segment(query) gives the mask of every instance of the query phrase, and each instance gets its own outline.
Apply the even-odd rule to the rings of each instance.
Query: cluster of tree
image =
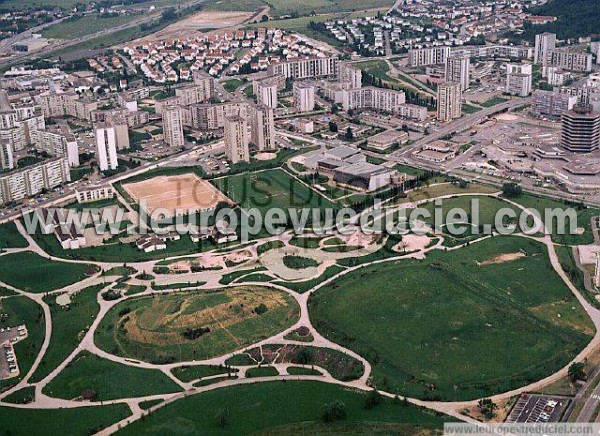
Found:
[[[320,409],[320,415],[319,417],[322,422],[327,423],[343,420],[345,419],[347,415],[345,403],[339,400],[336,400],[330,403],[323,404]]]
[[[568,376],[571,383],[576,383],[576,382],[585,380],[587,377],[585,370],[585,364],[581,362],[576,362],[571,365],[568,369]]]
[[[483,399],[479,400],[478,405],[478,409],[481,414],[488,420],[493,418],[496,414],[497,405],[490,399],[489,398],[487,399]]]
[[[193,329],[189,328],[182,332],[181,336],[188,340],[194,340],[211,331],[209,327],[198,327],[200,328],[195,328]]]
[[[502,189],[503,195],[509,198],[513,198],[518,197],[522,194],[522,187],[519,185],[515,183],[504,183]]]
[[[533,15],[552,16],[558,17],[556,21],[540,25],[535,25],[528,21],[524,22],[524,32],[519,38],[530,41],[534,40],[536,34],[547,32],[556,33],[559,39],[568,39],[591,36],[593,38],[600,36],[598,25],[600,18],[600,10],[597,0],[553,0],[534,8],[531,8],[528,12]]]
[[[262,303],[253,309],[254,314],[261,315],[267,312],[268,310],[267,306],[263,303]]]

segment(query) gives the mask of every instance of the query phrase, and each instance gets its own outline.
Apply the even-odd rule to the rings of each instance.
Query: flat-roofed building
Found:
[[[0,175],[0,204],[6,203],[37,195],[43,191],[50,189],[68,182],[71,180],[70,176],[68,159],[64,157],[47,160],[41,163]]]
[[[297,79],[314,78],[333,76],[337,76],[337,69],[339,61],[337,57],[315,57],[313,58],[307,58],[288,61],[277,63],[273,63],[269,65],[268,70],[271,75],[281,75],[287,78]]]
[[[547,117],[560,118],[564,112],[571,110],[577,102],[577,96],[545,90],[534,90],[532,96],[531,114],[538,117]]]
[[[76,196],[78,203],[85,203],[98,201],[103,200],[111,199],[115,197],[115,192],[113,187],[109,184],[101,186],[92,187],[81,189],[76,189]]]
[[[163,131],[165,142],[170,146],[179,148],[185,146],[185,139],[183,130],[184,118],[183,109],[179,106],[168,106],[163,109]]]
[[[37,150],[48,153],[53,156],[62,157],[67,157],[70,166],[80,166],[78,143],[76,138],[67,123],[62,121],[48,126],[43,130],[34,130],[31,135],[33,145]]]
[[[247,162],[250,160],[249,151],[249,145],[248,128],[246,119],[238,115],[225,116],[224,136],[225,146],[225,152],[227,157],[232,163]]]
[[[377,134],[368,138],[367,141],[367,145],[372,148],[379,150],[385,150],[395,145],[399,145],[408,141],[408,133],[402,131],[394,130],[387,130]]]
[[[373,87],[362,87],[364,88],[342,90],[342,105],[344,110],[363,109],[369,109],[396,114],[400,111],[400,106],[405,104],[405,92]]]
[[[437,117],[440,122],[447,122],[461,117],[462,113],[462,92],[460,83],[454,82],[450,83],[443,83],[438,86],[437,95],[437,103],[438,107],[437,112]]]
[[[253,105],[249,108],[250,118],[250,132],[251,130],[250,142],[261,151],[264,150],[271,150],[276,148],[275,143],[275,134],[274,111],[273,109],[264,105]]]
[[[506,64],[507,72],[505,91],[507,94],[516,96],[525,97],[529,96],[532,90],[532,64]]]
[[[296,82],[293,86],[293,91],[294,105],[300,113],[308,112],[312,112],[314,110],[315,102],[315,88],[314,84],[306,82]]]
[[[572,152],[579,153],[588,153],[597,150],[600,146],[600,113],[592,111],[592,106],[583,105],[579,106],[575,106],[572,110],[564,112],[562,116],[562,124],[561,145],[566,149]]]

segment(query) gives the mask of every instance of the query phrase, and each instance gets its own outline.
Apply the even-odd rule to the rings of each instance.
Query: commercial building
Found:
[[[437,95],[437,117],[440,122],[447,122],[461,117],[462,113],[462,92],[460,83],[454,82],[449,83],[443,83],[438,86]]]
[[[95,131],[96,145],[96,157],[100,171],[115,170],[118,168],[118,160],[117,153],[118,133],[116,128],[110,124],[102,123],[97,126]]]
[[[169,106],[164,108],[162,116],[163,120],[163,132],[165,141],[169,146],[178,148],[185,146],[185,139],[183,129],[183,111],[181,107],[177,106]]]
[[[395,145],[404,143],[408,141],[408,133],[403,131],[395,130],[387,130],[382,132],[368,138],[367,141],[367,145],[371,148],[376,149],[381,151],[386,150],[391,147]]]
[[[391,184],[394,170],[378,165],[372,164],[367,162],[359,163],[341,166],[333,170],[333,180],[337,185],[367,191],[375,191]]]
[[[18,201],[24,198],[37,195],[43,191],[56,187],[70,181],[69,163],[66,157],[52,159],[41,163],[0,175],[0,204],[8,203],[14,201]]]
[[[590,106],[576,106],[562,115],[562,124],[561,143],[562,147],[572,152],[581,153],[588,153],[600,148],[600,113],[594,112]]]
[[[428,116],[428,111],[426,107],[412,104],[403,104],[398,107],[397,115],[401,116],[408,119],[416,121],[425,121]]]
[[[293,86],[294,105],[299,113],[310,112],[314,110],[315,102],[315,87],[313,84],[306,82],[296,82]]]
[[[246,119],[238,115],[225,116],[224,134],[225,146],[225,152],[228,160],[235,164],[239,162],[247,162],[250,160],[249,151],[249,145],[248,128]]]
[[[532,115],[540,117],[549,117],[560,118],[564,112],[571,110],[577,102],[577,97],[567,94],[543,90],[534,90],[532,96],[532,100],[531,111]]]
[[[33,145],[37,150],[44,152],[57,157],[67,157],[70,166],[80,166],[79,156],[78,143],[70,128],[66,122],[60,122],[48,126],[43,130],[35,130],[31,133],[31,137]]]
[[[364,87],[362,88],[342,90],[341,96],[343,109],[347,111],[354,109],[370,109],[397,114],[399,111],[400,106],[405,103],[405,92],[373,87]]]
[[[111,199],[115,197],[115,192],[113,187],[110,184],[96,187],[92,187],[84,189],[76,189],[76,196],[78,203],[85,203],[98,201],[103,200]]]
[[[506,83],[505,92],[510,95],[526,97],[531,93],[532,87],[532,64],[507,64]]]
[[[337,57],[315,57],[270,64],[268,68],[270,75],[281,75],[286,78],[298,79],[315,78],[333,76],[337,76],[337,67],[339,61]]]
[[[457,82],[461,84],[461,88],[463,91],[469,88],[470,82],[470,58],[465,56],[456,56],[452,55],[447,57],[445,63],[445,82]]]
[[[250,132],[251,130],[250,142],[261,151],[275,149],[275,134],[274,111],[273,109],[264,105],[253,105],[249,107],[250,119]]]

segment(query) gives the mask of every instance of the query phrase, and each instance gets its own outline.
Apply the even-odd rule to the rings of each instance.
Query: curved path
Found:
[[[356,353],[325,338],[312,326],[307,305],[310,295],[343,275],[371,265],[424,256],[429,251],[442,249],[455,250],[463,248],[466,244],[449,248],[443,247],[443,237],[439,237],[434,245],[421,250],[347,268],[304,293],[300,294],[280,285],[266,282],[243,282],[244,285],[265,286],[283,291],[293,297],[300,307],[300,316],[296,323],[278,334],[237,351],[209,359],[160,365],[136,361],[111,354],[97,347],[94,341],[94,333],[107,312],[119,302],[144,295],[165,294],[174,290],[153,291],[148,287],[145,292],[122,297],[113,301],[104,301],[101,295],[103,291],[114,288],[115,283],[108,283],[98,294],[100,309],[91,326],[75,350],[56,368],[42,380],[32,384],[28,381],[35,372],[49,346],[52,333],[52,320],[49,306],[42,300],[43,294],[26,292],[4,283],[0,284],[20,295],[31,299],[42,307],[45,318],[45,337],[39,353],[28,372],[16,386],[0,394],[0,405],[17,408],[69,408],[95,406],[99,403],[73,401],[49,397],[42,392],[43,388],[58,375],[84,349],[103,358],[125,365],[149,369],[158,369],[180,386],[183,392],[134,398],[125,398],[102,402],[102,404],[125,403],[131,408],[132,415],[100,432],[99,434],[111,434],[124,426],[165,405],[190,395],[229,386],[278,380],[315,380],[370,391],[369,381],[371,366],[368,361]],[[334,378],[324,368],[318,368],[322,376],[292,376],[286,374],[286,367],[298,364],[273,364],[280,374],[272,377],[246,378],[247,366],[233,366],[239,370],[238,378],[227,379],[202,387],[193,387],[193,382],[183,382],[174,377],[172,370],[176,367],[212,364],[224,364],[229,357],[266,344],[289,344],[330,348],[347,354],[360,361],[365,366],[361,378],[351,382],[342,382]],[[552,266],[569,288],[593,321],[596,332],[589,344],[567,365],[559,371],[532,384],[491,397],[495,401],[508,398],[523,392],[539,389],[564,377],[571,363],[582,360],[593,352],[600,344],[600,311],[591,305],[570,281],[562,269],[550,235],[548,231],[544,237],[518,235],[514,237],[528,237],[546,245]],[[462,409],[476,405],[477,400],[458,402],[432,402],[413,399],[407,399],[412,403],[444,413],[464,421],[478,422],[458,412]],[[94,264],[104,269],[122,265],[116,263],[67,260],[47,255],[24,230],[23,226],[17,221],[17,226],[30,245],[23,249],[7,250],[6,254],[29,250],[49,259],[66,262]],[[36,393],[35,401],[28,404],[15,404],[2,402],[3,398],[26,386],[34,386]],[[98,274],[60,290],[48,292],[52,294],[77,291],[93,284],[105,283],[111,277],[102,277]],[[232,271],[248,268],[246,261],[243,268],[210,272],[211,278],[207,284],[199,287],[206,290],[239,286],[236,282],[226,285],[218,284],[223,275]],[[288,340],[284,337],[301,326],[307,327],[314,338],[313,342],[301,342]],[[399,209],[415,207],[434,200],[429,199],[411,203],[407,203],[387,208],[380,213],[384,215]],[[260,260],[255,247],[276,237],[258,241],[251,247],[242,247],[231,251],[247,250],[251,253],[250,262],[256,262]],[[127,264],[139,271],[151,271],[158,260]],[[140,402],[159,399],[163,402],[145,411],[140,408]],[[469,193],[439,197],[448,198],[461,195],[498,197],[499,194]],[[212,253],[199,253],[195,255],[174,257],[170,259],[190,258],[197,259]],[[521,204],[502,198],[505,202],[525,211]],[[183,279],[178,275],[172,275],[172,283],[180,283]],[[134,280],[134,284],[148,285],[148,281]],[[287,234],[283,239],[288,247],[290,238]],[[483,236],[470,244],[486,239],[490,236]],[[534,216],[535,223],[540,224],[539,219]],[[381,392],[388,397],[393,393]],[[307,255],[310,249],[302,249]],[[351,252],[349,256],[355,256],[357,252]]]

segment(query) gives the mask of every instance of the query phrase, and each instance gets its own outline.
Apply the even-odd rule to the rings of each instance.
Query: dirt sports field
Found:
[[[213,209],[219,202],[229,202],[229,199],[210,183],[193,174],[185,174],[174,176],[160,176],[138,182],[122,185],[135,202],[145,201],[147,213],[151,214],[156,208],[165,208],[171,216],[175,216],[176,209],[183,209],[192,211],[200,211]]]

